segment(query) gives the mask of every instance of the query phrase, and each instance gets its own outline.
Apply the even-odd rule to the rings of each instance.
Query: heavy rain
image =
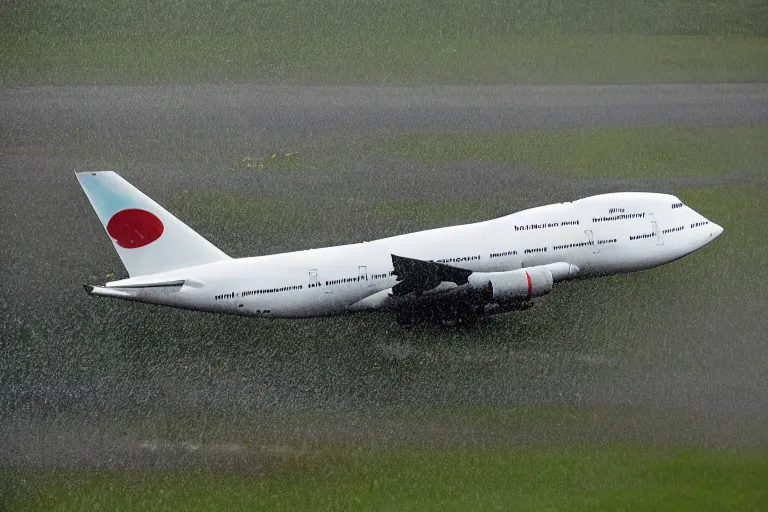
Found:
[[[154,509],[545,509],[727,507],[756,511],[764,506],[768,436],[768,268],[765,253],[768,236],[768,7],[759,2],[565,2],[437,1],[214,2],[183,0],[165,3],[43,0],[0,4],[0,508],[11,510]],[[726,229],[715,243],[677,262],[634,274],[564,282],[528,310],[492,316],[468,328],[401,327],[386,313],[294,320],[243,318],[91,297],[81,287],[128,276],[73,173],[113,169],[232,257],[255,256],[366,241],[418,230],[484,220],[536,206],[621,190],[672,193]]]

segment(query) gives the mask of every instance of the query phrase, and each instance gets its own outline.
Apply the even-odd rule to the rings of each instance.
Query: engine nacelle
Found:
[[[503,302],[524,300],[538,297],[548,294],[552,289],[554,281],[552,271],[542,266],[511,271],[484,273],[474,273],[469,276],[469,285],[476,289],[487,289],[489,285],[492,291],[493,302]]]

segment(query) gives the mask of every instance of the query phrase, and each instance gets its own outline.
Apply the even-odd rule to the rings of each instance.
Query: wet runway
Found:
[[[55,446],[58,424],[67,439],[105,443],[95,432],[118,432],[121,419],[137,410],[147,418],[176,415],[218,427],[260,411],[343,410],[376,436],[403,430],[379,418],[360,420],[372,409],[395,406],[417,408],[429,405],[557,404],[649,406],[669,409],[660,425],[675,425],[676,407],[695,412],[681,420],[688,430],[709,413],[721,419],[690,437],[695,440],[727,439],[766,443],[767,388],[755,380],[768,366],[759,342],[768,327],[763,319],[749,314],[765,297],[745,297],[754,307],[740,309],[744,318],[700,319],[695,357],[710,362],[690,369],[672,362],[660,369],[659,358],[638,356],[629,349],[596,342],[575,322],[572,332],[540,333],[533,320],[507,320],[470,332],[403,332],[384,316],[270,322],[193,313],[143,305],[89,299],[82,290],[82,282],[99,282],[122,268],[72,174],[78,170],[115,169],[163,205],[172,205],[183,190],[207,189],[282,199],[320,211],[334,212],[309,228],[277,230],[271,238],[250,239],[237,229],[190,223],[234,256],[291,250],[389,235],[402,228],[354,216],[358,204],[403,197],[509,201],[510,210],[625,188],[666,191],[689,185],[728,184],[765,185],[734,176],[696,180],[572,180],[543,175],[535,169],[471,162],[434,166],[365,155],[348,170],[312,174],[231,172],[233,159],[285,149],[315,152],[319,162],[338,157],[339,148],[322,142],[416,130],[478,132],[522,129],[671,124],[740,124],[768,122],[768,84],[705,85],[391,88],[363,87],[168,86],[156,87],[39,87],[0,90],[0,281],[0,432],[7,441],[0,460],[46,459],[39,446]],[[717,360],[728,325],[736,324],[750,344],[732,345],[728,361]],[[355,440],[351,431],[325,417],[321,429],[325,439]],[[660,345],[671,351],[686,328],[672,328],[645,335],[670,337]],[[276,415],[269,428],[291,425],[300,436],[314,431],[305,424]],[[252,424],[230,435],[259,436]],[[624,332],[615,343],[622,345],[633,336]],[[684,442],[687,436],[677,431],[673,439]],[[56,463],[68,453],[56,450]]]
[[[215,138],[246,130],[254,143],[266,144],[318,137],[418,130],[439,130],[480,132],[519,129],[685,123],[724,124],[764,122],[768,114],[768,86],[764,84],[734,84],[682,85],[594,86],[457,86],[408,88],[394,87],[290,87],[238,85],[229,86],[39,87],[6,90],[0,93],[0,112],[4,142],[23,144],[35,136],[50,140],[62,140],[68,130],[78,129],[85,135],[92,132],[103,140],[115,143],[128,134],[149,139],[148,134],[161,136],[155,142],[162,143],[176,131],[200,133]]]

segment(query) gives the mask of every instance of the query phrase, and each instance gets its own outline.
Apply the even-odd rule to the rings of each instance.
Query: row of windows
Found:
[[[672,209],[680,208],[683,207],[683,203],[681,202],[676,203],[672,204]]]
[[[610,209],[609,210],[609,215],[611,215],[615,213],[621,213],[625,212],[625,209],[623,208],[612,208]]]
[[[682,231],[684,228],[684,226],[678,226],[680,227],[666,229],[662,231],[663,234],[667,234],[668,233]]]
[[[479,255],[475,256],[468,256],[453,258],[448,258],[436,260],[437,262],[442,263],[451,263],[471,261],[479,260],[481,259]]]
[[[527,254],[532,253],[547,252],[547,247],[542,247],[544,248],[537,248],[525,249],[524,253]]]
[[[506,257],[507,256],[513,255],[517,255],[517,250],[512,250],[514,251],[508,251],[500,253],[492,253],[490,254],[490,258]]]
[[[230,293],[217,295],[213,298],[216,300],[221,300],[232,299],[240,297],[245,297],[264,294],[273,293],[283,292],[288,291],[299,290],[303,289],[303,285],[296,285],[292,286],[287,286],[285,287],[246,291],[239,293]]]
[[[622,220],[638,218],[644,218],[646,213],[633,213],[631,214],[621,214],[608,217],[593,218],[592,221],[596,223],[597,222],[602,222],[618,220]]]
[[[363,278],[360,276],[356,277],[344,278],[341,279],[331,280],[325,282],[326,285],[333,285],[349,283],[354,282],[359,282]]]
[[[324,285],[328,286],[347,283],[353,282],[357,282],[369,279],[369,277],[363,276],[359,276],[354,278],[347,278],[332,280],[326,280]],[[394,275],[394,271],[389,271],[389,273],[377,274],[370,275],[370,279],[384,279],[390,276]],[[318,282],[307,285],[310,288],[318,287],[322,286],[322,282]]]
[[[637,240],[650,238],[658,236],[657,235],[657,233],[649,233],[651,234],[646,234],[631,236],[628,238],[631,240]]]
[[[553,246],[553,250],[560,250],[579,247],[594,245],[594,243],[590,241],[591,242],[586,242],[574,243],[562,245]]]
[[[245,297],[254,295],[258,295],[270,293],[276,293],[280,292],[298,290],[303,289],[303,285],[296,285],[294,286],[289,286],[277,288],[264,289],[258,290],[253,290],[242,292],[241,297]]]
[[[709,221],[702,221],[704,222],[699,222],[691,224],[691,228],[699,227],[705,225],[709,224]]]
[[[597,242],[598,245],[612,243],[617,243],[617,239],[613,238],[615,239],[599,240]]]
[[[536,224],[518,225],[514,225],[514,231],[523,231],[555,227],[571,225],[578,225],[580,221],[576,220],[571,220],[567,221]]]

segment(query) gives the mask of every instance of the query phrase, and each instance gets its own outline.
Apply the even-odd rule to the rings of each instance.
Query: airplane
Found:
[[[673,195],[642,192],[611,193],[528,209],[486,221],[427,230],[365,242],[255,257],[231,258],[113,171],[76,172],[77,178],[130,276],[101,285],[84,285],[87,294],[216,313],[273,318],[303,318],[363,312],[389,312],[400,325],[435,324],[468,325],[485,316],[530,308],[534,300],[551,292],[555,284],[566,280],[640,271],[675,261],[709,244],[723,232],[723,228],[702,216]]]

